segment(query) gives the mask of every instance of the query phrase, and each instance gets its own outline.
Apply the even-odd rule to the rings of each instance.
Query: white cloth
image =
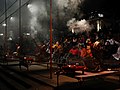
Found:
[[[119,46],[116,53],[112,55],[116,60],[120,60],[120,46]]]

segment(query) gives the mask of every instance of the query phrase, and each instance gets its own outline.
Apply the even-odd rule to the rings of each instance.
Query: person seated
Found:
[[[116,53],[112,55],[116,60],[120,60],[120,46],[119,46]]]
[[[77,57],[79,52],[78,47],[74,46],[69,50],[69,56],[72,57]]]
[[[86,53],[87,55],[85,56],[89,57],[93,57],[91,49],[92,48],[88,45],[86,48]]]
[[[87,52],[85,46],[83,46],[85,45],[81,46],[80,55],[80,57],[85,58],[87,54]]]

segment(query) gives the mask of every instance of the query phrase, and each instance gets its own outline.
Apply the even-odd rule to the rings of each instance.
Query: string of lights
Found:
[[[22,6],[17,9],[12,13],[8,15],[5,19],[0,22],[0,24],[1,24],[10,17],[14,14],[21,8],[30,2],[32,0],[28,0],[28,1],[21,5]],[[7,13],[8,8],[6,11]],[[5,13],[4,12],[4,14],[5,14]]]

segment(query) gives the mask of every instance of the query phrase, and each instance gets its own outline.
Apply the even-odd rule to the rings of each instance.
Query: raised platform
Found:
[[[112,75],[118,73],[120,71],[111,71],[107,70],[109,71],[105,71],[91,72],[84,72],[84,74],[81,74],[81,71],[76,71],[74,72],[81,75],[76,75],[75,78],[79,80],[77,81],[84,81],[84,79],[95,77],[103,76]],[[120,81],[120,78],[119,79]]]

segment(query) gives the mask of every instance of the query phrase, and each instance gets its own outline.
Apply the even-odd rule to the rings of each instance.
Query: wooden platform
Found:
[[[119,71],[106,71],[92,72],[85,72],[83,73],[85,74],[81,75],[81,71],[74,71],[78,74],[80,74],[80,75],[76,75],[75,78],[79,80],[77,81],[84,81],[84,79],[95,77],[104,76],[111,75],[117,73]]]

